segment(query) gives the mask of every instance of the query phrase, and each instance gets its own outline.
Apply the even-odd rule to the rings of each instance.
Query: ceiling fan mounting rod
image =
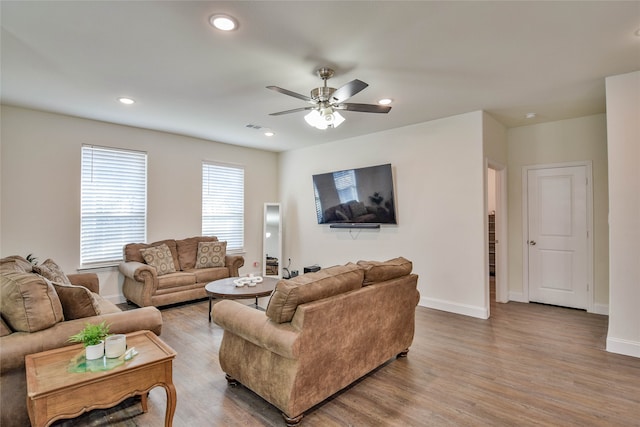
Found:
[[[317,70],[317,74],[324,82],[324,86],[316,88],[311,90],[311,98],[316,101],[320,103],[324,103],[329,100],[336,89],[327,86],[327,80],[334,75],[334,70],[327,67],[322,67]]]

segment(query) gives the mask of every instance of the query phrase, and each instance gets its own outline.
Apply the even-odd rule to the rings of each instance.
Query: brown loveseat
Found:
[[[1,317],[0,322],[0,392],[1,400],[0,423],[3,427],[23,427],[29,425],[26,403],[26,379],[24,359],[26,355],[69,345],[68,337],[77,333],[88,323],[108,323],[111,333],[127,333],[140,330],[150,330],[159,335],[162,327],[161,313],[154,307],[123,311],[98,295],[99,285],[97,274],[89,273],[64,275],[59,269],[54,278],[49,275],[52,271],[48,266],[58,267],[50,259],[35,267],[22,257],[12,256],[0,260]],[[34,268],[44,276],[35,273]]]
[[[123,292],[126,299],[141,307],[148,306],[161,306],[203,298],[207,296],[205,289],[206,284],[212,281],[229,277],[237,277],[239,268],[244,265],[244,258],[239,255],[226,255],[226,242],[221,242],[218,248],[222,253],[219,266],[209,267],[199,267],[199,248],[201,243],[219,242],[216,237],[201,236],[177,240],[164,240],[148,244],[140,243],[132,243],[124,246],[124,262],[119,265],[119,270],[124,275]],[[166,245],[171,254],[172,265],[167,270],[163,270],[166,265],[155,267],[146,263],[144,249],[157,248]]]
[[[279,280],[265,313],[231,300],[223,300],[215,304],[212,311],[213,320],[225,330],[219,352],[220,364],[230,384],[241,383],[281,410],[288,426],[299,424],[305,411],[324,400],[395,356],[405,356],[414,336],[415,308],[418,302],[417,275],[411,273],[412,263],[404,258],[398,258],[385,262],[358,262],[305,274],[290,280]]]

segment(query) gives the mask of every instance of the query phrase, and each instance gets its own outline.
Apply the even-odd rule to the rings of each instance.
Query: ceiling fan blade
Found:
[[[330,101],[333,104],[338,104],[344,101],[358,93],[364,89],[369,85],[361,80],[355,79],[337,89],[332,95]]]
[[[388,113],[392,107],[388,106],[377,105],[371,104],[347,103],[343,103],[334,107],[337,109],[342,110],[362,112],[375,113]]]
[[[292,113],[309,110],[315,109],[317,107],[310,106],[308,107],[303,107],[289,110],[268,114],[271,116],[275,116],[287,114]]]
[[[297,98],[312,103],[316,103],[313,99],[307,96],[300,94],[275,86],[267,86],[266,88],[273,90],[277,92]]]

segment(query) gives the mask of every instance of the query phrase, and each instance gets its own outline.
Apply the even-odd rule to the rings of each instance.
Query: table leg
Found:
[[[175,412],[176,404],[177,399],[175,386],[174,386],[172,382],[163,385],[166,391],[167,397],[166,409],[165,418],[165,427],[172,427],[173,416]]]
[[[143,413],[147,413],[148,409],[148,392],[144,392],[146,393],[142,393],[141,398],[141,405]]]
[[[209,296],[209,312],[208,310],[209,316],[209,322],[210,324],[212,320],[211,316],[212,306],[212,296]]]

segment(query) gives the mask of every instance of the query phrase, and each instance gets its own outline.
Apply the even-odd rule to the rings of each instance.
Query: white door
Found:
[[[583,309],[588,309],[588,257],[587,236],[588,231],[587,214],[587,177],[586,166],[571,166],[565,167],[529,170],[527,178],[528,194],[528,255],[529,301]]]

